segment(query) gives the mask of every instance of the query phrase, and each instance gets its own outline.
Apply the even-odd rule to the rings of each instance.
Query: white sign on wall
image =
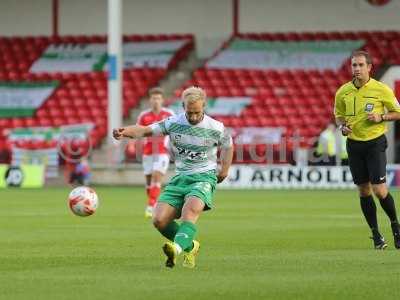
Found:
[[[355,187],[352,180],[352,176],[348,167],[343,167],[339,166],[331,167],[317,166],[303,167],[271,165],[272,166],[252,165],[233,165],[230,170],[229,177],[218,187],[229,189],[235,188],[240,189],[252,188],[269,189],[289,189],[293,188],[300,189],[332,189],[353,188]],[[400,186],[400,165],[390,165],[387,169],[387,184],[392,187],[396,187]]]

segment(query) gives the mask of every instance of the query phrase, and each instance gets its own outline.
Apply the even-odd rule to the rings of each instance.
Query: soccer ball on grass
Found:
[[[84,217],[85,216],[89,216],[93,214],[96,210],[98,206],[98,197],[95,191],[91,188],[83,186],[81,186],[72,190],[69,195],[68,200],[68,204],[71,210],[75,215]]]

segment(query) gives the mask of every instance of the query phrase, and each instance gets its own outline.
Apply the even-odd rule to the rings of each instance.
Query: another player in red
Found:
[[[145,217],[149,218],[152,217],[153,208],[161,191],[162,180],[169,166],[169,160],[168,145],[169,141],[167,137],[148,137],[143,139],[143,156],[142,160],[145,178],[146,180],[146,188],[148,199],[145,211]],[[138,125],[147,126],[160,121],[174,114],[173,111],[165,108],[163,108],[164,96],[163,89],[156,87],[149,90],[149,97],[150,109],[143,111],[139,116],[137,122]]]

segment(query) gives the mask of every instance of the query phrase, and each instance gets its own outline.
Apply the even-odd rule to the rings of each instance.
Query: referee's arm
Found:
[[[374,123],[378,123],[386,121],[393,121],[400,120],[400,112],[390,112],[390,111],[384,114],[378,114],[372,113],[368,114],[368,120],[374,122]]]
[[[389,110],[389,112],[383,115],[382,118],[383,116],[383,121],[393,121],[400,120],[400,112],[390,112]]]
[[[386,108],[388,112],[386,114],[382,115],[382,120],[385,121],[393,121],[400,120],[400,107],[399,103],[396,98],[392,89],[388,88],[385,92],[384,100],[383,100],[385,108]]]
[[[335,96],[334,114],[335,116],[336,123],[343,135],[347,135],[352,132],[351,127],[346,124],[345,113],[345,104],[342,97],[340,95],[338,91]]]
[[[371,122],[379,123],[385,121],[393,121],[400,120],[400,106],[393,92],[389,87],[385,88],[382,96],[383,100],[382,99],[383,104],[387,111],[386,113],[382,114],[368,114],[368,120],[373,121]]]

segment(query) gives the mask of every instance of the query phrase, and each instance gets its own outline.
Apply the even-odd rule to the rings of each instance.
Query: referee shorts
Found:
[[[358,185],[370,182],[373,184],[378,184],[386,182],[386,165],[387,161],[386,156],[387,140],[385,135],[382,135],[374,139],[366,141],[359,141],[347,139],[346,147],[348,154],[350,170],[355,184]]]

